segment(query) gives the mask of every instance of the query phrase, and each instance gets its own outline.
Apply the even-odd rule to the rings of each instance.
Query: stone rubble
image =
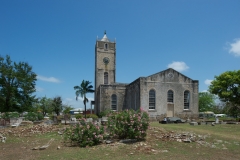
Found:
[[[194,142],[198,144],[198,146],[203,146],[213,148],[227,149],[224,144],[229,144],[229,142],[217,139],[212,143],[206,142],[206,138],[210,135],[202,135],[190,132],[167,131],[165,129],[157,127],[149,127],[148,134],[145,141],[137,141],[136,139],[114,140],[111,139],[103,141],[103,145],[99,147],[111,147],[111,149],[115,149],[121,146],[127,145],[129,143],[132,145],[134,150],[128,154],[135,154],[135,152],[142,152],[152,154],[162,153],[169,152],[166,148],[156,149],[157,144],[151,142],[171,141],[176,141],[182,143],[194,143]],[[24,126],[25,127],[20,126],[17,128],[5,128],[0,130],[0,141],[4,142],[6,141],[6,137],[10,136],[21,137],[26,137],[31,136],[34,134],[42,134],[46,133],[55,132],[62,136],[63,132],[66,129],[57,125],[49,125],[42,123],[43,124]],[[42,145],[36,142],[32,150],[38,150],[45,149],[49,147],[53,140],[52,138],[46,145]],[[239,142],[234,142],[235,145],[239,145]],[[61,149],[58,145],[57,150]]]
[[[173,141],[189,143],[194,142],[204,141],[208,136],[206,135],[202,136],[204,135],[199,135],[194,133],[188,132],[184,132],[180,133],[172,131],[171,132],[161,131],[160,128],[157,128],[153,127],[148,130],[154,130],[152,134],[151,132],[151,136],[155,137],[157,139],[155,140],[169,141]],[[155,131],[157,130],[160,130],[158,132]]]
[[[0,138],[1,142],[5,143],[6,141],[6,137],[2,136],[2,134],[0,134]]]
[[[29,137],[33,135],[34,134],[41,134],[53,132],[57,131],[61,134],[64,129],[65,128],[60,128],[56,125],[39,124],[37,125],[31,125],[22,127],[20,126],[17,128],[5,128],[0,130],[0,135],[5,136],[9,136],[9,135],[17,137]]]

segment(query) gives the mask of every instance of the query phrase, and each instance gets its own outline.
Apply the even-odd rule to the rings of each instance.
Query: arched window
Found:
[[[108,44],[106,43],[105,42],[104,49],[108,49]]]
[[[155,89],[154,91],[153,89],[149,91],[149,109],[155,109]]]
[[[108,72],[104,72],[104,84],[108,84]]]
[[[170,90],[169,89],[168,94],[167,102],[173,103],[174,95],[173,96],[173,92],[174,91]]]
[[[190,97],[190,92],[189,91],[185,91],[184,94],[184,109],[189,109]]]
[[[113,110],[117,110],[117,97],[114,93],[111,97],[111,109]]]

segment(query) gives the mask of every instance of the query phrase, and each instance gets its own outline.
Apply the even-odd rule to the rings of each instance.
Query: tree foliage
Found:
[[[79,85],[81,86],[74,86],[74,90],[76,90],[75,95],[76,93],[76,100],[78,100],[78,96],[81,96],[83,98],[83,102],[85,107],[85,119],[86,117],[86,104],[88,101],[87,97],[86,96],[87,93],[92,93],[94,92],[93,87],[91,84],[91,82],[83,80],[81,84]]]
[[[208,92],[200,92],[199,95],[199,112],[212,111],[212,110],[215,105],[215,96],[212,94]]]
[[[221,101],[229,103],[231,103],[233,107],[237,107],[240,108],[240,70],[236,71],[227,71],[223,73],[218,76],[215,76],[215,79],[212,81],[210,86],[209,87],[209,91],[210,93],[218,95]]]
[[[46,96],[41,98],[40,98],[37,105],[37,110],[41,112],[43,115],[44,116],[46,116],[46,114],[51,112],[52,111],[52,107],[53,101],[51,98],[47,98]]]
[[[62,99],[60,96],[57,96],[53,99],[52,104],[52,111],[53,111],[58,115],[60,115],[60,112],[63,110]]]
[[[28,63],[24,62],[12,62],[10,56],[7,55],[4,59],[1,55],[0,58],[0,111],[8,112],[11,111],[19,111],[19,112],[31,110],[32,106],[32,103],[36,100],[35,96],[31,95],[35,92],[35,87],[36,75],[32,70],[32,68]]]

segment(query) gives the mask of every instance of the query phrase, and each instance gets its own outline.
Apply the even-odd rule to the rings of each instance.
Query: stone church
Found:
[[[98,114],[107,109],[115,111],[120,111],[124,109],[129,109],[138,110],[140,107],[149,113],[150,118],[155,119],[163,118],[165,116],[170,117],[174,116],[184,118],[196,118],[198,115],[198,87],[199,85],[198,80],[193,80],[175,70],[170,68],[148,76],[146,77],[140,77],[128,84],[124,83],[116,83],[116,42],[108,40],[106,33],[105,33],[102,39],[97,39],[95,46],[95,98],[94,105],[95,113]]]

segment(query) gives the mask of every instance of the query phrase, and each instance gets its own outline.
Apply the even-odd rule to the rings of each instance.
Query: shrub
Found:
[[[83,117],[83,115],[81,114],[76,114],[75,117],[77,119],[82,119]]]
[[[89,118],[98,119],[98,116],[95,114],[88,114],[87,113],[86,118]]]
[[[5,112],[4,114],[3,112],[2,118],[6,119],[13,118],[18,118],[19,117],[19,113],[15,112]]]
[[[37,113],[37,119],[39,120],[43,120],[44,118],[44,117],[42,113]]]
[[[149,123],[149,117],[147,113],[142,110],[137,111],[131,110],[124,110],[120,112],[110,113],[108,116],[108,128],[110,136],[117,136],[122,139],[122,138],[139,139],[144,139],[146,136],[146,130],[148,129]]]
[[[64,119],[62,115],[58,115],[57,118],[58,121],[60,121]]]
[[[101,112],[100,112],[98,116],[101,118],[106,116],[110,114],[112,111],[113,110],[107,109],[105,110]]]
[[[81,119],[79,123],[66,129],[64,133],[64,137],[65,141],[66,139],[76,143],[81,147],[91,146],[99,144],[103,139],[104,130],[103,126],[99,126],[94,124],[95,123],[88,122],[90,123],[86,123],[85,119]]]
[[[26,120],[33,121],[37,120],[37,114],[33,112],[29,112],[24,116]]]
[[[49,114],[48,116],[50,120],[54,120],[54,115],[53,114]]]

